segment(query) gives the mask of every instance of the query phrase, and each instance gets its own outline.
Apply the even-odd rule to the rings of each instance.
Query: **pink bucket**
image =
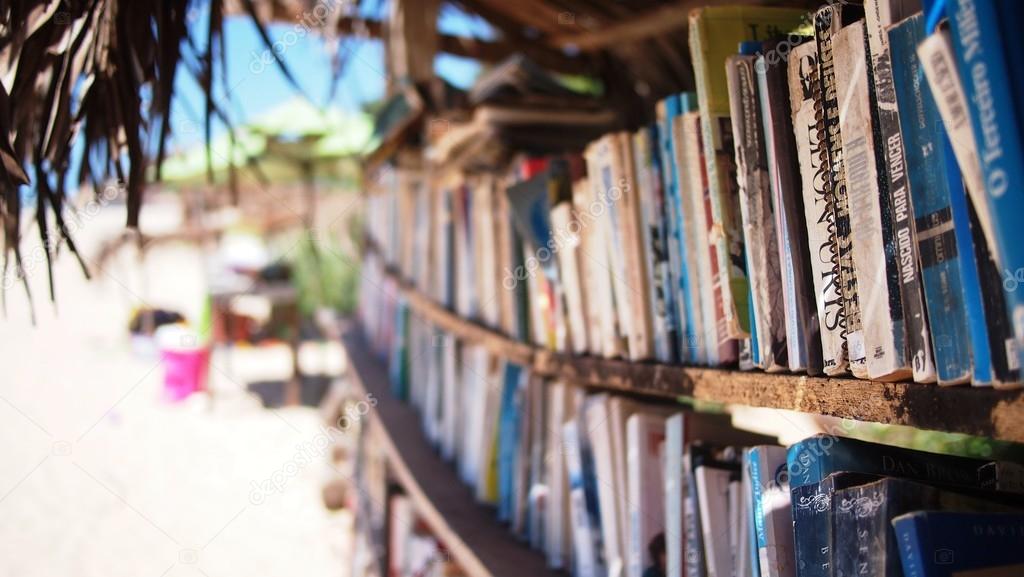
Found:
[[[180,401],[193,393],[205,390],[209,364],[210,350],[206,348],[187,350],[161,350],[161,357],[164,367],[164,397],[170,401]]]

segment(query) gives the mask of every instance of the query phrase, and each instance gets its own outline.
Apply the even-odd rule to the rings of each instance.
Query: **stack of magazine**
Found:
[[[721,6],[691,12],[689,37],[697,90],[662,99],[649,126],[606,134],[571,153],[488,154],[484,163],[449,152],[468,143],[501,142],[498,132],[447,131],[431,142],[419,166],[388,165],[375,177],[368,205],[368,234],[411,283],[456,312],[532,344],[567,353],[889,381],[1012,387],[1019,384],[1024,318],[1024,247],[1014,215],[1024,215],[1024,149],[1021,145],[1024,93],[1023,36],[1004,26],[1020,18],[1019,2],[868,0],[863,4],[831,1],[818,10]],[[581,122],[600,108],[572,116],[574,100],[537,78],[540,73],[519,58],[481,81],[476,115],[514,99],[535,105],[536,116],[566,144],[614,121],[611,117]],[[536,141],[512,148],[543,151]],[[521,135],[545,134],[532,124]]]
[[[544,553],[549,564],[579,577],[734,576],[824,576],[975,575],[965,570],[1001,566],[1011,567],[993,575],[1019,575],[1024,559],[1024,467],[1018,464],[929,453],[848,438],[840,425],[834,434],[817,434],[786,448],[775,439],[734,428],[728,414],[702,413],[603,392],[591,392],[531,373],[530,369],[493,355],[480,345],[464,342],[419,318],[399,299],[392,306],[392,325],[369,335],[382,357],[388,359],[393,393],[418,407],[425,435],[481,503],[494,506],[496,517],[519,539]],[[380,263],[371,257],[365,270],[370,287],[386,276]],[[373,306],[362,308],[362,317],[380,317],[380,291]]]

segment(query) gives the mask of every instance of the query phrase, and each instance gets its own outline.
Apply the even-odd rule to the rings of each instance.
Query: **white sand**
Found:
[[[241,386],[251,378],[276,378],[288,373],[286,351],[235,351],[229,372],[223,355],[214,356],[212,410],[195,401],[170,406],[159,399],[162,371],[156,359],[132,354],[125,329],[133,305],[170,306],[194,315],[203,289],[200,259],[196,249],[179,244],[153,251],[142,269],[130,257],[120,259],[90,283],[83,280],[72,258],[64,253],[57,266],[58,311],[48,302],[45,268],[31,270],[38,324],[32,328],[21,286],[8,291],[8,316],[0,325],[0,575],[65,577],[260,576],[345,576],[347,514],[324,511],[319,489],[330,474],[326,453],[306,460],[319,433],[320,420],[314,408],[263,409]],[[77,235],[88,258],[94,258],[99,239],[122,230],[124,210],[109,208],[88,219]],[[173,219],[173,213],[157,206],[146,208],[144,227]],[[253,494],[253,484],[272,478],[278,485],[268,493]]]

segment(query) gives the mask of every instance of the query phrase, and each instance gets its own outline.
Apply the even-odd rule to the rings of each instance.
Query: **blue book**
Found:
[[[791,502],[795,539],[804,538],[795,541],[796,575],[803,577],[809,575],[833,575],[833,557],[831,549],[832,537],[832,526],[830,518],[832,499],[835,493],[843,489],[877,480],[879,476],[858,473],[838,472],[827,476],[820,483],[791,488]]]
[[[749,451],[753,517],[756,536],[757,564],[761,574],[775,576],[793,575],[795,558],[792,525],[793,521],[789,490],[786,484],[786,449],[779,446],[765,445],[754,447]]]
[[[1004,294],[1014,337],[1009,344],[1019,367],[1024,347],[1024,290],[1018,290],[1018,270],[1024,278],[1024,228],[1020,224],[1020,215],[1024,214],[1024,148],[1021,119],[1014,101],[1014,89],[1021,84],[1013,79],[1024,72],[1010,67],[1010,62],[1019,63],[1022,57],[1017,53],[1009,60],[1007,54],[1021,49],[1020,31],[1013,29],[1018,22],[1009,22],[1002,26],[997,8],[1015,13],[1014,2],[996,2],[992,0],[947,0],[946,8],[958,66],[967,99],[971,102],[970,115],[986,187],[986,193],[995,232],[997,259],[1008,282],[1004,284]],[[1010,27],[1009,35],[1002,32]]]
[[[651,163],[650,167],[637,166],[638,174],[648,169],[652,173],[650,197],[646,199],[649,206],[643,206],[645,243],[647,247],[647,260],[650,279],[651,313],[655,323],[655,355],[660,362],[671,363],[677,359],[679,347],[679,323],[676,312],[676,302],[672,270],[675,265],[670,254],[670,207],[665,186],[666,172],[662,150],[662,133],[664,129],[661,125],[655,124],[643,129],[650,158],[642,159]]]
[[[513,363],[506,363],[503,377],[502,392],[499,419],[498,442],[498,520],[509,521],[514,507],[514,495],[516,464],[516,457],[519,440],[522,395],[520,395],[523,371],[521,366]]]
[[[963,571],[1018,565],[1016,574],[1022,574],[1020,565],[1024,564],[1024,513],[985,513],[930,511],[918,511],[894,517],[893,521],[904,577],[953,577]]]
[[[697,310],[691,297],[690,285],[686,265],[686,247],[680,190],[680,172],[676,162],[676,144],[672,136],[675,119],[688,110],[683,108],[684,102],[680,95],[672,95],[662,101],[663,113],[660,117],[659,134],[663,185],[666,202],[668,247],[671,272],[670,279],[671,292],[677,308],[676,322],[679,345],[677,350],[678,360],[684,363],[698,361],[694,357],[692,344],[695,338],[693,319]]]
[[[946,486],[980,487],[981,481],[978,471],[987,461],[920,451],[823,434],[819,434],[792,445],[787,452],[787,464],[792,502],[794,507],[794,542],[797,553],[799,577],[829,577],[834,575],[832,564],[828,562],[830,543],[830,497],[835,489],[821,482],[833,473],[846,472],[909,478]],[[807,504],[806,511],[800,511],[802,504]]]
[[[919,14],[905,20],[889,29],[890,52],[892,60],[894,86],[900,111],[907,170],[927,309],[938,381],[942,385],[968,383],[973,374],[972,347],[976,348],[979,358],[985,357],[988,347],[987,332],[980,341],[970,331],[969,314],[985,318],[967,213],[966,193],[939,114],[916,53],[917,46],[924,38],[924,17]]]
[[[400,298],[395,307],[394,333],[388,368],[392,394],[398,399],[404,401],[408,400],[408,364],[409,360],[408,345],[409,308],[405,298]]]
[[[754,479],[754,463],[756,447],[744,450],[742,460],[742,466],[749,485],[750,515],[748,522],[748,535],[750,554],[751,557],[750,562],[751,572],[749,577],[761,577],[758,552],[757,507],[757,495],[760,491],[757,483]]]

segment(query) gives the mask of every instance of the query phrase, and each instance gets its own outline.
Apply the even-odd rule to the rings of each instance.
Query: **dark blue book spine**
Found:
[[[832,499],[836,491],[875,480],[878,476],[853,473],[836,473],[826,477],[819,483],[806,485],[791,489],[791,500],[793,511],[794,545],[798,577],[826,577],[834,574],[833,569],[831,545],[832,538],[831,509]]]
[[[1015,338],[1010,343],[1016,367],[1020,366],[1024,346],[1024,290],[1020,290],[1018,276],[1024,277],[1024,228],[1020,224],[1020,215],[1024,213],[1024,145],[1022,141],[1022,128],[1014,100],[1014,75],[1024,71],[1011,69],[1006,55],[1008,47],[1019,51],[1021,44],[1019,29],[1004,37],[996,3],[992,0],[946,0],[947,12],[959,69],[968,101],[972,103],[970,114],[997,241],[997,259],[1008,282],[1004,284],[1004,294]],[[1011,61],[1020,63],[1021,55],[1015,54]]]
[[[892,522],[898,545],[904,577],[951,577],[960,572],[989,567],[1024,564],[1024,515],[1017,513],[985,513],[924,511],[898,516]]]
[[[901,115],[901,126],[906,147],[907,169],[916,227],[916,232],[938,380],[940,384],[956,384],[969,382],[972,374],[971,341],[963,337],[970,334],[964,292],[963,267],[973,263],[973,245],[969,236],[965,239],[955,230],[953,196],[964,197],[964,192],[959,174],[954,175],[955,161],[947,155],[944,129],[916,53],[916,47],[924,38],[924,18],[918,14],[889,29],[894,84]],[[965,247],[958,244],[965,240],[970,243]],[[979,283],[975,269],[974,282]]]

